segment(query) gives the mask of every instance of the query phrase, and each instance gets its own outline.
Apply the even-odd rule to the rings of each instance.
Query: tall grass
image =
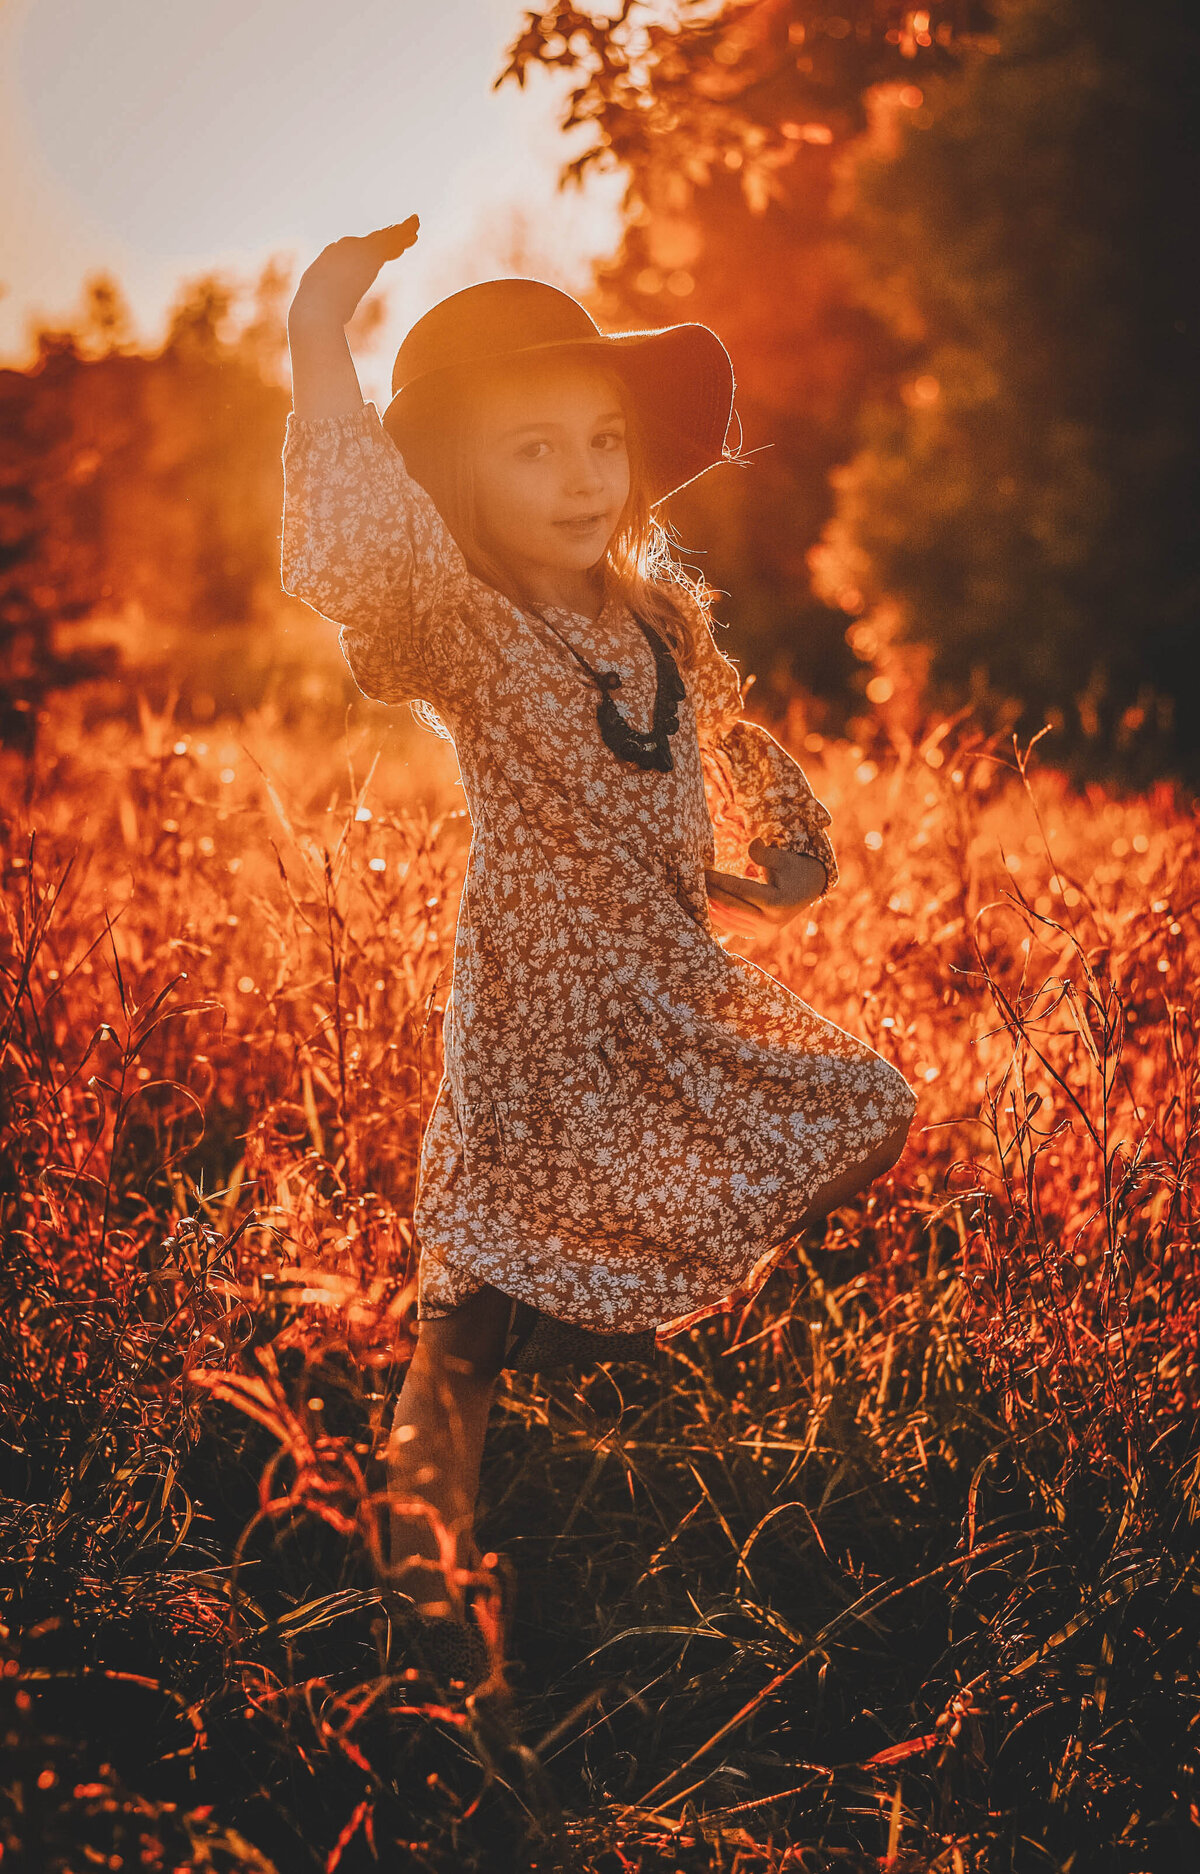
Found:
[[[812,736],[798,706],[779,728],[832,810],[844,880],[828,903],[749,955],[896,1062],[922,1095],[910,1148],[892,1175],[797,1242],[761,1294],[673,1341],[661,1372],[612,1365],[575,1379],[505,1374],[488,1439],[480,1529],[511,1694],[432,1707],[384,1643],[374,1579],[386,1499],[380,1450],[412,1340],[415,1266],[411,1219],[418,1141],[435,1092],[468,822],[445,746],[365,710],[344,735],[259,714],[188,730],[143,703],[138,721],[92,716],[84,693],[56,702],[32,767],[7,772],[0,1526],[4,1867],[303,1870],[398,1868],[1094,1870],[1173,1870],[1196,1854],[1198,1362],[1196,916],[1200,893],[1194,809],[1165,786],[1144,797],[1076,793],[1033,752],[984,743],[963,721],[914,733],[884,722],[872,748]]]

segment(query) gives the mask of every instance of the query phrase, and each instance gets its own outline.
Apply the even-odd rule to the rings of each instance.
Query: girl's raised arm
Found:
[[[346,236],[324,248],[301,277],[288,314],[288,331],[295,415],[307,419],[353,414],[363,405],[361,391],[344,329],[385,263],[406,251],[417,239],[419,223],[415,214],[405,221],[362,237]]]
[[[460,552],[428,494],[411,476],[373,405],[364,403],[343,328],[385,261],[404,251],[416,238],[416,217],[364,237],[348,237],[327,247],[302,277],[288,316],[294,395],[283,448],[284,504],[281,544],[281,588],[339,625],[342,648],[363,693],[390,703],[422,697],[437,706],[445,690],[462,676],[462,645],[454,630],[454,596],[468,575]]]

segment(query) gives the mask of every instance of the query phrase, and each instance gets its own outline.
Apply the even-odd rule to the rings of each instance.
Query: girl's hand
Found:
[[[766,886],[754,880],[709,869],[706,874],[711,915],[716,928],[745,937],[763,937],[786,925],[799,911],[814,902],[826,888],[825,868],[816,858],[768,846],[760,838],[750,845],[749,857],[767,871],[771,881]]]
[[[417,241],[420,220],[414,214],[401,223],[379,229],[363,237],[346,236],[325,247],[300,278],[289,315],[289,323],[310,313],[345,327],[385,263],[400,256]]]
[[[362,237],[346,236],[326,247],[301,277],[287,317],[292,373],[293,411],[298,418],[318,420],[360,412],[364,401],[344,328],[385,263],[402,253],[416,241],[419,221],[415,215],[403,222]]]

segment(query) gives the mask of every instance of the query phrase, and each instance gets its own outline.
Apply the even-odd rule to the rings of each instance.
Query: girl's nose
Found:
[[[604,486],[600,463],[594,450],[590,447],[573,453],[566,464],[565,483],[568,492],[574,495],[595,493]]]

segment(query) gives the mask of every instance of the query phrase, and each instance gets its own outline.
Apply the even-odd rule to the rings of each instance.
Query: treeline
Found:
[[[273,264],[258,278],[248,313],[236,317],[238,289],[214,276],[192,282],[179,294],[162,347],[151,354],[137,343],[116,283],[100,276],[88,284],[85,309],[69,329],[39,332],[36,361],[28,371],[0,370],[0,732],[9,745],[32,747],[39,706],[48,689],[114,668],[114,652],[72,644],[71,622],[101,614],[125,621],[140,664],[153,666],[157,644],[182,629],[193,636],[194,653],[171,676],[185,690],[207,635],[248,621],[279,601],[278,542],[282,489],[280,449],[290,398],[284,374],[286,278]]]
[[[616,164],[626,177],[626,236],[599,280],[606,312],[644,326],[697,317],[723,334],[736,362],[748,466],[709,477],[676,505],[682,541],[709,548],[703,562],[747,659],[781,691],[797,679],[841,712],[884,704],[917,685],[921,708],[963,708],[1029,733],[1053,724],[1052,752],[1081,772],[1140,779],[1153,772],[1200,773],[1200,735],[1189,676],[1199,608],[1197,243],[1191,230],[1200,172],[1193,103],[1200,90],[1200,14],[1185,0],[1138,10],[1123,0],[949,0],[920,9],[886,0],[741,0],[662,11],[639,0],[604,16],[564,3],[527,16],[508,70],[519,81],[535,62],[568,71],[575,82],[566,121],[591,139],[568,173]]]
[[[1085,776],[1200,775],[1200,734],[1189,675],[1200,597],[1196,202],[1200,148],[1190,117],[1200,78],[1200,15],[1181,0],[1138,11],[1121,0],[954,0],[920,9],[886,0],[728,0],[663,11],[644,0],[596,15],[565,1],[526,17],[507,74],[548,63],[574,78],[567,120],[592,138],[569,169],[618,164],[627,183],[621,248],[597,269],[593,310],[607,323],[643,326],[701,318],[723,334],[736,361],[744,463],[707,476],[672,509],[685,554],[723,592],[735,650],[778,704],[800,684],[830,728],[857,731],[863,716],[971,709],[990,726],[1056,730],[1047,752]],[[41,693],[92,666],[62,645],[64,625],[98,611],[137,617],[151,658],[155,631],[187,628],[195,641],[282,604],[278,593],[279,455],[287,409],[284,272],[269,265],[242,314],[231,286],[213,277],[184,288],[157,353],[135,342],[114,283],[96,279],[75,330],[42,333],[33,370],[0,372],[0,728],[27,741]]]

